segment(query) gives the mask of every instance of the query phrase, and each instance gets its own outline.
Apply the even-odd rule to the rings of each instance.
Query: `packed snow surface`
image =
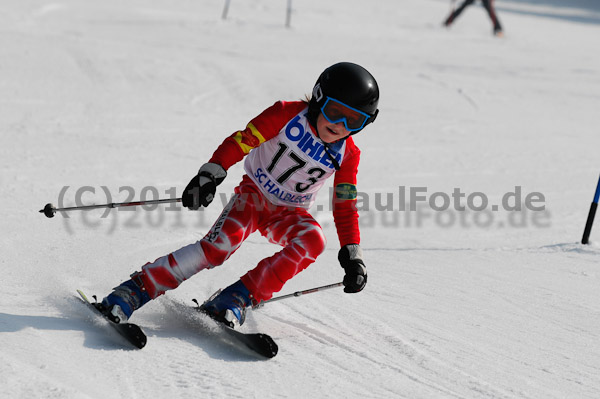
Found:
[[[579,243],[600,170],[600,6],[597,1],[498,0],[497,13],[506,31],[503,38],[493,37],[491,21],[479,3],[467,9],[449,30],[440,25],[454,3],[444,0],[294,0],[290,27],[286,27],[286,1],[269,0],[232,1],[223,20],[225,2],[201,0],[3,0],[0,9],[0,179],[2,212],[0,302],[0,391],[5,398],[536,398],[599,398],[600,390],[600,221],[586,246]],[[231,168],[215,202],[203,212],[184,211],[172,204],[151,209],[75,211],[48,219],[37,212],[48,202],[64,206],[175,197],[224,139],[277,100],[298,100],[309,94],[321,70],[338,61],[355,61],[374,73],[382,90],[378,120],[354,137],[362,152],[359,181],[362,245],[369,276],[365,291],[351,295],[337,289],[280,301],[251,312],[243,329],[268,333],[280,344],[277,358],[262,360],[222,339],[211,322],[193,315],[188,306],[232,282],[277,248],[256,233],[221,267],[200,273],[137,312],[132,319],[149,335],[146,349],[132,351],[76,298],[76,288],[102,297],[144,264],[203,237],[244,174],[241,164]],[[315,264],[289,282],[278,295],[341,281],[343,274],[336,257],[339,247],[325,188],[312,211],[328,237],[328,248]]]

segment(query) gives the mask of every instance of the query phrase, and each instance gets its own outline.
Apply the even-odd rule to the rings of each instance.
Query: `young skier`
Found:
[[[117,323],[128,320],[132,313],[149,301],[176,287],[201,270],[213,268],[225,262],[251,233],[257,230],[271,242],[283,246],[282,250],[262,260],[236,282],[208,300],[203,307],[212,317],[231,326],[243,324],[246,308],[268,299],[282,288],[284,283],[313,263],[326,247],[322,228],[307,211],[327,178],[334,175],[333,215],[341,247],[337,258],[345,271],[343,282],[347,293],[359,292],[366,286],[367,274],[362,255],[356,205],[356,177],[360,153],[351,136],[375,120],[378,113],[379,88],[374,78],[364,67],[344,61],[329,67],[319,77],[313,89],[311,98],[307,101],[277,102],[252,120],[245,129],[234,133],[222,143],[185,188],[182,200],[184,206],[193,210],[208,206],[214,198],[216,188],[226,177],[228,168],[245,157],[245,174],[234,195],[204,238],[145,265],[103,299],[101,310]]]
[[[494,9],[493,2],[495,0],[482,0],[483,6],[487,11],[493,25],[493,34],[497,36],[503,36],[502,28]],[[443,25],[447,27],[450,26],[455,19],[461,14],[466,7],[473,4],[475,0],[464,0],[462,4],[456,9],[452,11],[445,21]]]

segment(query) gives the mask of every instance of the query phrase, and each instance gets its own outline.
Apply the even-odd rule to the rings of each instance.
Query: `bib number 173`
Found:
[[[307,162],[298,155],[292,151],[288,151],[288,146],[284,143],[278,143],[279,148],[273,159],[267,169],[268,172],[272,174],[276,166],[286,154],[292,161],[292,165],[288,168],[275,179],[280,184],[284,184],[293,174],[306,166]],[[302,193],[306,191],[313,185],[319,181],[317,180],[326,174],[326,171],[318,167],[309,168],[307,172],[311,177],[308,178],[306,182],[300,182],[296,184],[295,189],[296,192]]]

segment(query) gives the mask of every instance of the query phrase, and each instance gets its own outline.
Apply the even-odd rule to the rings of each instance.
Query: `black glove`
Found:
[[[343,280],[344,287],[344,292],[349,293],[354,293],[359,292],[364,289],[367,281],[367,273],[366,268],[362,259],[362,250],[358,244],[348,244],[341,248],[338,255],[339,262],[345,271],[345,276]]]
[[[225,178],[227,174],[223,167],[215,163],[205,163],[200,169],[198,173],[189,183],[184,190],[182,197],[182,205],[192,210],[197,210],[202,206],[207,207],[212,201],[216,192],[216,188]]]

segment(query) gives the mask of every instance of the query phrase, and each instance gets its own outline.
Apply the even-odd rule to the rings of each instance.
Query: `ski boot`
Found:
[[[245,322],[246,308],[252,305],[251,294],[240,280],[223,290],[219,290],[202,305],[201,310],[214,319],[227,325],[232,328],[240,327]]]
[[[114,288],[112,293],[105,297],[98,306],[99,310],[115,323],[124,323],[130,318],[133,312],[151,300],[145,289],[139,273],[134,273],[131,279],[124,282]]]

